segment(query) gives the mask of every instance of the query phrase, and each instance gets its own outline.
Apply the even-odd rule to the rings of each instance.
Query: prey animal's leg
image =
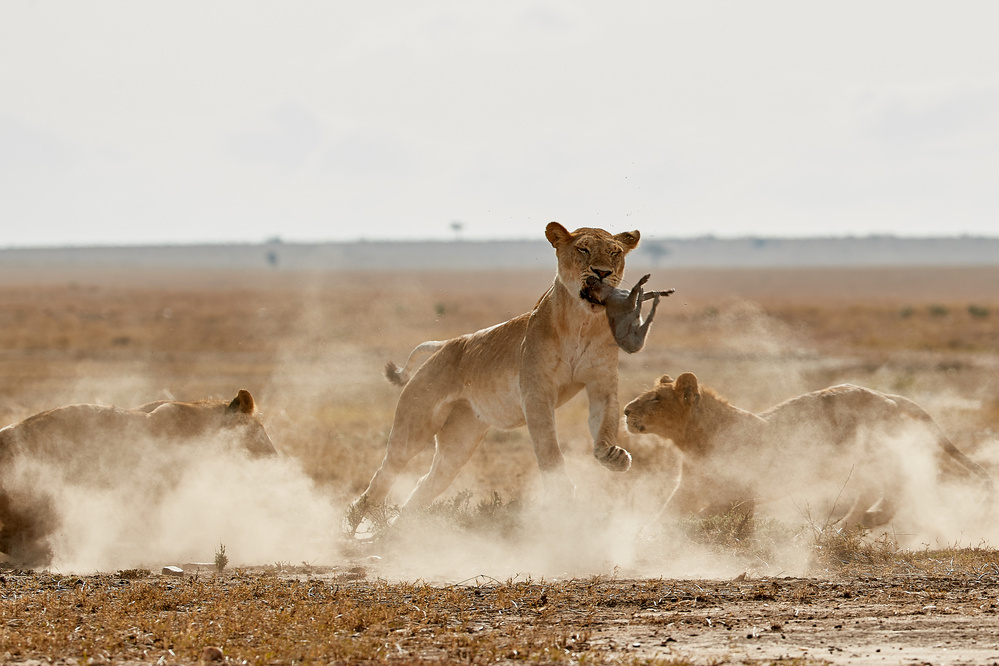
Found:
[[[667,290],[644,292],[643,296],[643,300],[650,300],[654,298],[661,297],[667,297],[676,292],[675,288],[671,288]]]
[[[636,282],[629,294],[628,298],[625,305],[628,309],[633,310],[640,307],[641,302],[645,301],[643,286],[650,278],[651,274],[646,274]]]
[[[654,292],[653,304],[647,317],[643,323],[639,318],[635,321],[640,324],[629,334],[629,344],[626,350],[630,353],[635,353],[643,348],[648,331],[653,319],[660,300],[658,292]]]

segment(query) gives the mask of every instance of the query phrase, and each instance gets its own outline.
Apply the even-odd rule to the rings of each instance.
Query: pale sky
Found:
[[[64,2],[5,0],[0,5],[0,246],[39,245],[352,240],[455,237],[452,224],[461,223],[463,238],[542,238],[546,222],[641,231],[648,237],[722,236],[999,235],[999,2],[839,2],[581,1],[577,0],[238,2]]]

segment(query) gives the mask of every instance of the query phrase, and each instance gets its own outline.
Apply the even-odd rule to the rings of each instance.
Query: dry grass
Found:
[[[612,576],[547,580],[474,578],[460,583],[387,582],[361,548],[332,568],[244,563],[179,579],[131,571],[83,577],[6,571],[0,581],[0,662],[34,659],[191,663],[206,646],[219,646],[232,663],[433,661],[591,663],[689,663],[669,642],[705,622],[719,603],[733,606],[730,628],[744,636],[757,630],[737,613],[767,603],[826,604],[846,587],[875,596],[889,593],[859,581],[872,577],[924,601],[948,588],[974,602],[972,578],[994,587],[999,568],[990,546],[897,549],[890,539],[758,520],[751,526],[718,519],[679,525],[682,540],[650,546],[679,556],[691,543],[746,564],[746,581],[619,580]],[[231,396],[240,387],[255,394],[269,432],[283,453],[298,460],[321,491],[343,506],[363,489],[382,456],[398,392],[379,376],[385,360],[403,361],[413,345],[498,323],[531,307],[550,282],[550,274],[330,274],[252,273],[122,275],[80,272],[61,279],[6,278],[0,298],[0,422],[10,423],[43,409],[76,401],[132,405],[171,395],[179,399]],[[967,451],[995,438],[999,415],[995,349],[999,348],[999,275],[981,270],[879,272],[866,283],[848,272],[680,271],[655,271],[653,283],[679,289],[663,306],[643,353],[621,358],[621,398],[624,403],[664,374],[692,370],[742,407],[760,409],[798,392],[846,380],[917,397]],[[440,503],[408,529],[468,533],[507,543],[522,537],[538,471],[524,429],[492,433]],[[663,490],[659,478],[672,466],[661,445],[634,441],[635,469],[627,479],[611,478],[590,463],[585,400],[573,400],[558,416],[560,432],[573,471],[599,496],[635,509]],[[763,579],[759,562],[773,562],[788,541],[805,551],[815,574],[837,581],[838,593],[818,581]],[[778,614],[757,620],[768,637],[795,620]],[[426,453],[411,464],[415,476],[430,464]]]
[[[609,577],[569,580],[497,580],[481,577],[450,585],[429,585],[421,581],[396,583],[366,580],[363,569],[336,571],[274,566],[224,575],[202,574],[180,579],[135,570],[85,577],[8,573],[0,577],[0,658],[6,663],[35,659],[84,663],[191,663],[199,660],[207,647],[218,647],[229,663],[536,663],[622,663],[626,664],[757,663],[755,659],[703,655],[696,659],[670,653],[669,647],[716,626],[731,646],[737,637],[751,643],[766,635],[805,633],[827,609],[862,603],[887,606],[888,615],[918,616],[941,604],[955,611],[963,605],[993,608],[999,579],[994,552],[961,552],[917,553],[893,568],[855,564],[850,576],[830,582],[813,579],[769,578],[728,581],[624,580]],[[825,663],[820,657],[794,663]]]

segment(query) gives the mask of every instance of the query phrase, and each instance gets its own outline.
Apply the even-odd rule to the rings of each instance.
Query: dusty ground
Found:
[[[426,562],[403,561],[389,546],[295,546],[292,552],[262,560],[227,543],[233,562],[222,577],[207,568],[181,579],[157,575],[162,562],[152,556],[95,573],[57,568],[31,573],[7,570],[0,581],[0,661],[193,662],[214,645],[232,662],[448,660],[478,663],[507,660],[543,662],[672,660],[711,663],[800,659],[849,663],[986,663],[999,660],[999,565],[991,548],[951,548],[956,542],[934,542],[896,553],[867,546],[795,559],[796,566],[762,565],[759,553],[719,540],[709,550],[726,556],[718,567],[672,567],[672,557],[660,552],[649,567],[607,555],[558,568],[517,562],[517,539],[500,533],[494,538],[513,556],[500,566],[487,556],[448,570],[443,551]],[[0,268],[0,423],[14,422],[40,410],[77,401],[133,406],[153,399],[227,396],[244,387],[255,393],[268,431],[285,456],[301,461],[318,494],[337,512],[365,486],[382,453],[397,393],[378,376],[385,359],[403,360],[413,345],[494,324],[530,308],[551,280],[550,274],[403,274],[110,272],[75,270],[44,274]],[[965,450],[989,464],[999,419],[999,268],[697,271],[655,270],[651,285],[679,290],[662,308],[644,352],[621,358],[621,402],[626,402],[665,373],[693,372],[741,406],[759,410],[797,393],[846,380],[906,394],[921,402]],[[670,461],[663,446],[634,442],[635,468],[629,477],[608,479],[589,459],[584,401],[572,401],[558,417],[571,470],[596,504],[645,509]],[[537,471],[525,432],[493,432],[453,486],[486,498],[497,492],[503,507],[532,505]],[[199,547],[198,561],[211,561],[218,536]],[[425,456],[413,461],[413,481],[429,464]],[[965,534],[957,546],[988,546]],[[444,542],[422,544],[432,555]]]
[[[565,581],[496,581],[483,577],[448,586],[358,580],[365,572],[337,574],[253,571],[216,577],[210,573],[184,579],[124,572],[114,575],[74,577],[6,573],[0,585],[4,623],[0,631],[1,658],[6,664],[31,660],[166,663],[189,663],[202,657],[205,647],[217,647],[232,663],[391,661],[406,663],[422,660],[470,663],[525,661],[532,663],[719,663],[849,663],[854,664],[991,663],[999,661],[996,609],[999,581],[994,572],[852,574],[812,578],[768,578],[752,580],[623,580],[594,578]]]

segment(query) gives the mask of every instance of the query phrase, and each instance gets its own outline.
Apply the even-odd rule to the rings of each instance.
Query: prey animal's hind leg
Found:
[[[478,447],[489,427],[487,423],[479,419],[467,403],[456,403],[447,420],[436,436],[436,450],[430,471],[421,478],[403,506],[404,509],[419,508],[425,507],[449,487],[458,473]]]
[[[629,344],[626,350],[632,353],[639,351],[643,348],[649,328],[653,320],[655,313],[660,301],[658,293],[654,292],[653,304],[647,317],[642,323],[640,319],[635,320],[641,323],[629,333]]]
[[[640,314],[641,303],[645,300],[643,286],[650,278],[652,274],[647,274],[638,280],[629,293],[626,303],[626,307],[630,310],[634,310],[638,309]]]

